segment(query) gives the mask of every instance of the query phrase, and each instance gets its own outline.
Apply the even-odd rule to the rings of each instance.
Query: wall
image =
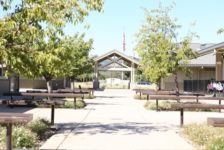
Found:
[[[215,79],[215,68],[209,68],[193,67],[195,68],[191,68],[192,73],[190,77],[188,77],[182,72],[178,72],[178,77],[179,89],[182,90],[184,89],[184,80],[208,80]],[[162,89],[171,90],[175,90],[174,76],[172,76],[168,78],[162,80]]]
[[[43,79],[38,79],[32,80],[34,79],[29,79],[21,78],[19,82],[20,86],[20,90],[21,88],[30,89],[47,89],[45,80]],[[0,77],[0,95],[1,95],[5,92],[9,92],[9,81],[8,79],[4,77]],[[52,87],[53,85],[53,90],[55,90],[59,89],[64,88],[64,80],[62,79],[55,79],[57,80],[53,80]]]
[[[0,78],[0,94],[1,96],[4,92],[8,92],[9,90],[9,80],[7,78],[1,77]]]

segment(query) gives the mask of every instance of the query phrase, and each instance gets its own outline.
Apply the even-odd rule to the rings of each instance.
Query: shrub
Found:
[[[191,125],[186,125],[183,129],[182,133],[184,133],[184,135],[192,141],[208,150],[220,150],[224,149],[224,129],[222,128],[220,128],[209,126],[205,124],[189,124]]]
[[[224,150],[224,137],[220,137],[220,138],[215,139],[211,142],[212,143],[208,145],[206,149],[209,150]]]
[[[84,108],[86,105],[85,101],[81,100],[77,100],[76,103],[76,108],[81,109],[79,108]],[[71,101],[66,101],[64,107],[65,108],[74,108],[74,103]]]
[[[64,107],[65,108],[74,108],[74,103],[70,101],[66,101]]]
[[[159,103],[159,110],[170,110],[171,108],[171,102],[166,101],[162,101],[164,102]],[[156,103],[148,102],[145,103],[145,108],[148,110],[156,110]]]
[[[214,133],[214,132],[211,127],[206,125],[191,124],[186,126],[185,126],[183,130],[183,133],[189,137],[190,139],[191,140],[196,143],[202,146],[204,145],[213,139]]]
[[[35,147],[37,142],[37,135],[31,131],[32,130],[26,128],[22,126],[13,126],[12,129],[12,146],[15,148],[28,148]],[[6,143],[6,130],[4,127],[1,132],[1,141],[2,143]]]
[[[89,95],[84,95],[84,98],[87,99],[94,99],[96,97],[93,95],[91,95],[87,94]]]
[[[85,101],[81,100],[78,100],[76,103],[76,108],[84,108],[86,105]]]
[[[50,126],[50,124],[48,120],[42,119],[39,119],[32,121],[27,124],[27,126],[30,130],[38,135],[39,139],[43,139],[41,138],[44,137],[45,133],[49,130]]]
[[[140,100],[140,95],[139,94],[135,94],[134,97],[134,99],[136,99]],[[145,95],[141,95],[141,100],[146,100],[147,98],[147,96]]]

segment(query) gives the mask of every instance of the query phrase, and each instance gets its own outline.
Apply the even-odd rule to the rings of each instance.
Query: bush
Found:
[[[159,108],[158,106],[159,110],[163,110],[168,111],[166,110],[171,110],[171,102],[166,101],[162,101],[164,102],[159,103]],[[156,103],[148,102],[145,103],[145,108],[148,110],[156,110]]]
[[[78,100],[76,103],[76,108],[84,108],[86,105],[85,101],[81,100]]]
[[[134,99],[136,99],[140,100],[140,94],[135,94],[134,97]],[[141,95],[141,100],[147,100],[147,96],[145,95]]]
[[[183,129],[182,133],[184,133],[184,135],[192,141],[196,143],[196,144],[205,148],[205,149],[212,150],[222,150],[224,147],[224,129],[222,128],[220,128],[209,126],[205,124],[189,124],[191,125],[186,125]]]
[[[27,126],[30,130],[38,135],[39,139],[42,139],[47,131],[49,130],[50,126],[50,125],[49,121],[48,121],[44,119],[38,119],[33,121],[32,121],[27,124]]]
[[[66,101],[64,107],[65,108],[74,108],[74,103],[70,101]]]
[[[94,99],[96,97],[93,95],[91,95],[87,94],[89,95],[84,95],[84,98],[87,99]]]
[[[31,131],[32,130],[26,128],[22,126],[13,126],[12,129],[12,144],[13,148],[28,148],[35,147],[37,142],[37,135]],[[6,130],[4,127],[1,131],[1,141],[2,143],[6,143]]]
[[[224,150],[224,137],[220,137],[220,138],[215,139],[211,142],[212,143],[207,146],[207,150]]]
[[[86,105],[85,101],[81,100],[77,100],[76,103],[76,108],[81,109],[79,108],[84,108]],[[74,108],[74,103],[71,101],[66,101],[64,107],[65,108]]]

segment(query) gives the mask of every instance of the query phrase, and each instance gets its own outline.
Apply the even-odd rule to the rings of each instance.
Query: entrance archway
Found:
[[[121,72],[121,78],[123,81],[124,77],[124,73],[129,71],[130,75],[130,83],[133,84],[135,83],[135,73],[136,69],[138,66],[139,65],[138,60],[132,57],[130,57],[116,50],[114,50],[96,58],[95,61],[95,68],[94,72],[95,76],[95,80],[98,81],[99,79],[99,73],[100,71],[107,72]]]

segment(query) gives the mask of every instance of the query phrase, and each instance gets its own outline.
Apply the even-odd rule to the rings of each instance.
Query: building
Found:
[[[193,49],[198,53],[198,57],[189,61],[188,67],[191,69],[192,73],[190,77],[185,76],[182,72],[178,72],[178,80],[180,89],[186,91],[205,90],[208,82],[212,79],[219,80],[224,80],[224,64],[223,60],[224,54],[224,42],[216,44],[201,44],[195,43],[191,44],[192,49]],[[136,58],[128,56],[117,50],[113,50],[101,56],[100,56],[95,59],[94,80],[95,82],[99,80],[99,72],[118,72],[121,74],[120,78],[124,79],[125,74],[129,76],[129,80],[131,85],[136,83],[136,74],[139,63],[139,60]],[[46,88],[46,84],[44,79],[30,79],[20,78],[19,82],[20,88]],[[0,95],[4,92],[8,92],[10,89],[10,80],[3,76],[5,71],[5,66],[1,65],[0,68]],[[161,85],[162,89],[172,90],[175,89],[175,84],[172,76],[168,78],[163,79]],[[53,81],[53,88],[55,89],[64,87],[64,83],[63,79]]]

